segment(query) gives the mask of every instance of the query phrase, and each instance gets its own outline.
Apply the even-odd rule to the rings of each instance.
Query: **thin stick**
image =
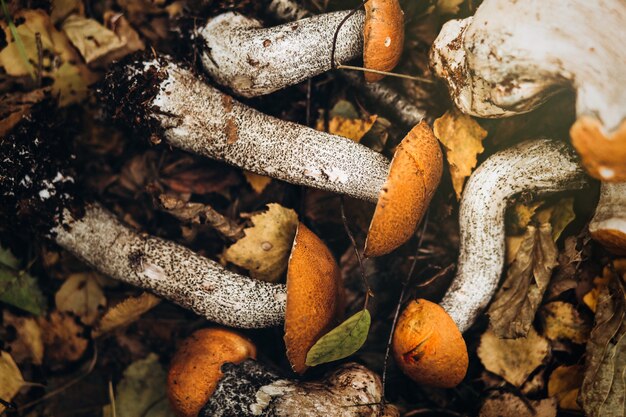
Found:
[[[335,69],[340,69],[353,70],[378,74],[400,78],[412,80],[432,84],[436,83],[432,80],[427,78],[396,73],[384,71],[349,65],[337,64]]]
[[[336,45],[338,37],[339,32],[341,28],[349,18],[355,14],[361,7],[363,7],[368,0],[363,0],[360,4],[353,9],[349,14],[344,17],[338,26],[334,34],[333,38],[331,54],[331,68],[336,70],[337,66],[335,59]]]
[[[428,209],[424,218],[423,225],[420,231],[420,235],[416,251],[416,255],[413,260],[408,274],[403,283],[402,288],[394,314],[394,317],[392,323],[386,348],[383,366],[382,380],[383,396],[383,403],[384,401],[384,396],[386,385],[387,367],[390,349],[392,343],[393,335],[403,301],[405,293],[414,271],[417,263],[417,254],[419,251],[423,242],[425,231],[428,223],[429,213]]]
[[[341,215],[344,227],[353,247],[358,262],[362,280],[364,284],[366,292],[365,297],[364,305],[364,309],[366,309],[368,304],[369,298],[372,293],[368,280],[366,276],[362,258],[357,246],[355,239],[348,225],[347,219],[345,213],[344,203],[344,199],[342,196],[340,199],[340,207]]]

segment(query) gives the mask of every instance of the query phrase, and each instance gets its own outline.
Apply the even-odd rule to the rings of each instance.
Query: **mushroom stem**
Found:
[[[603,183],[600,190],[600,198],[594,216],[589,225],[589,230],[593,238],[601,243],[610,250],[620,255],[626,255],[626,183]]]
[[[228,363],[222,366],[223,376],[212,396],[200,412],[199,417],[239,416],[244,417],[267,416],[329,416],[352,417],[370,415],[378,415],[390,417],[399,415],[395,407],[382,404],[383,397],[382,386],[378,375],[361,365],[353,363],[343,365],[320,381],[302,382],[284,379],[254,360],[247,360],[237,365]]]
[[[109,212],[98,205],[88,205],[82,218],[76,220],[66,210],[63,223],[53,228],[52,235],[59,245],[77,256],[105,275],[151,291],[215,322],[234,327],[247,328],[269,327],[281,324],[284,320],[286,296],[285,286],[258,281],[229,271],[217,263],[201,256],[184,247],[162,239],[138,233],[123,225]]]
[[[324,14],[269,28],[263,28],[258,20],[231,12],[227,12],[212,19],[195,34],[202,40],[202,63],[206,71],[220,84],[232,88],[238,95],[249,97],[267,94],[298,83],[328,70],[332,68],[331,56],[333,47],[333,33],[351,11],[344,11]],[[335,52],[335,61],[346,62],[361,56],[363,45],[363,28],[365,15],[363,11],[358,11],[348,18],[339,31]]]
[[[483,162],[470,177],[465,187],[460,206],[460,251],[457,274],[440,304],[451,317],[462,333],[468,329],[496,291],[504,263],[505,247],[505,230],[504,217],[508,202],[511,197],[522,192],[529,192],[542,194],[580,188],[586,184],[586,178],[574,155],[565,143],[545,139],[524,142],[514,147],[496,153]]]
[[[127,74],[111,76],[113,82],[122,77],[124,84],[105,93],[117,90],[123,97],[112,94],[110,100],[120,114],[129,118],[131,123],[142,120],[158,131],[171,145],[194,153],[223,161],[249,171],[295,184],[313,187],[370,201],[377,201],[389,170],[389,161],[382,155],[348,139],[268,116],[242,104],[205,83],[190,71],[162,57],[158,60],[142,63],[126,68]]]

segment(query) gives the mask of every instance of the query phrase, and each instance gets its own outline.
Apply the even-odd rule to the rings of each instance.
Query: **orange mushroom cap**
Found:
[[[321,240],[304,225],[299,223],[289,261],[287,275],[287,296],[285,318],[285,333],[284,338],[287,350],[287,356],[294,371],[301,374],[309,367],[305,363],[307,353],[317,340],[327,332],[334,324],[342,305],[343,289],[339,268],[331,252]]]
[[[440,181],[443,168],[443,158],[439,144],[427,122],[422,121],[411,130],[398,146],[390,166],[388,177],[382,189],[369,229],[364,252],[365,256],[372,257],[383,255],[392,251],[410,239],[424,214]]]
[[[416,382],[427,385],[446,388],[454,387],[464,379],[468,366],[468,355],[465,342],[459,330],[453,320],[439,305],[423,299],[410,301],[399,318],[393,335],[392,346],[394,356],[397,363],[403,372]]]
[[[364,45],[363,54],[364,68],[382,71],[390,71],[397,65],[402,53],[404,42],[404,14],[397,0],[369,0],[365,5]],[[367,82],[374,82],[384,78],[384,75],[369,72],[365,72],[364,77]]]
[[[218,383],[222,376],[221,367],[226,362],[239,363],[249,358],[256,358],[256,347],[251,341],[234,331],[222,328],[200,329],[184,340],[176,352],[171,362],[168,377],[168,397],[172,408],[178,417],[196,417],[216,389]]]
[[[612,182],[626,182],[626,121],[622,122],[615,132],[608,136],[604,135],[602,124],[598,119],[588,116],[581,116],[574,124],[570,130],[571,141],[581,158],[581,162],[589,174],[595,178],[603,181]]]

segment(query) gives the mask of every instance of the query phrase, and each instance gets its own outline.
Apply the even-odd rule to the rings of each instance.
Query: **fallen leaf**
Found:
[[[537,210],[544,202],[540,200],[529,203],[517,202],[512,207],[507,210],[506,217],[507,235],[517,235],[522,234],[525,232]]]
[[[55,295],[55,303],[58,310],[60,311],[73,313],[79,317],[84,324],[90,325],[94,323],[98,316],[100,309],[106,306],[106,299],[96,275],[92,273],[76,273],[69,276],[60,288]]]
[[[550,376],[548,384],[548,395],[557,399],[559,407],[568,410],[580,410],[577,400],[579,390],[583,381],[583,367],[580,365],[573,365],[571,366],[560,366],[554,370]]]
[[[14,257],[10,251],[0,248],[2,255],[0,259],[0,301],[1,301],[36,315],[42,314],[46,309],[46,300],[38,285],[37,280],[25,271],[19,270],[20,262]]]
[[[595,313],[597,308],[597,302],[599,295],[602,291],[609,283],[614,276],[613,271],[614,271],[619,275],[624,275],[626,272],[626,259],[613,260],[612,265],[608,265],[604,267],[602,277],[596,277],[593,282],[594,286],[592,290],[587,293],[583,298],[583,302]]]
[[[591,329],[591,323],[581,316],[573,305],[569,303],[559,301],[555,301],[547,304],[542,308],[541,315],[544,325],[544,336],[553,341],[562,340],[569,340],[574,343],[583,344],[588,340]]]
[[[548,340],[539,335],[532,326],[526,337],[522,337],[515,339],[502,339],[497,337],[496,334],[489,330],[482,335],[477,353],[481,361],[487,370],[500,376],[515,386],[518,387],[522,385],[533,371],[542,364],[548,355],[550,350]]]
[[[49,92],[49,88],[42,88],[27,92],[16,92],[4,94],[3,98],[0,102],[0,137],[3,137],[11,131],[16,124],[22,120],[22,118],[29,114],[33,106],[43,100]]]
[[[454,15],[458,13],[460,9],[460,5],[462,4],[464,0],[438,0],[436,6],[438,12],[443,15],[447,14]]]
[[[12,327],[16,333],[15,339],[11,341],[4,341],[8,346],[12,356],[18,363],[22,363],[28,361],[36,365],[41,365],[43,360],[44,348],[41,328],[37,322],[33,317],[22,317],[14,315],[6,309],[3,313],[3,325],[5,329]]]
[[[106,28],[96,20],[76,15],[71,15],[63,21],[62,28],[72,44],[76,47],[88,65],[89,64],[103,57],[103,56],[121,48],[125,45],[125,41],[117,37],[114,32]]]
[[[126,417],[173,417],[174,415],[169,406],[166,393],[167,383],[167,373],[159,362],[158,357],[155,353],[150,353],[146,358],[134,362],[124,370],[123,377],[115,389],[115,407],[116,415]]]
[[[446,155],[450,170],[453,186],[458,200],[460,198],[466,178],[471,174],[477,163],[477,155],[483,152],[482,140],[487,136],[487,133],[471,116],[456,111],[448,111],[434,122],[433,129],[435,135],[444,146],[446,150]]]
[[[56,25],[62,22],[66,18],[72,14],[75,14],[80,16],[84,16],[84,3],[80,0],[52,0],[51,17],[52,22]]]
[[[263,175],[259,175],[248,171],[244,171],[244,175],[248,183],[256,194],[261,194],[264,190],[270,183],[272,179],[269,177]]]
[[[313,366],[338,360],[348,357],[360,349],[367,339],[371,322],[371,317],[368,309],[363,309],[347,319],[342,323],[321,337],[311,348],[307,354],[305,362],[307,366]]]
[[[586,347],[586,353],[585,374],[579,397],[582,408],[588,417],[623,417],[626,411],[625,406],[626,391],[624,373],[624,365],[626,361],[626,323],[624,319],[626,315],[626,296],[622,277],[614,276],[608,286],[601,290],[598,300],[595,320],[595,324]]]
[[[506,277],[501,287],[496,294],[487,312],[490,319],[490,327],[498,337],[512,338],[526,335],[530,328],[545,291],[549,283],[553,268],[557,265],[556,261],[558,252],[552,237],[551,225],[547,223],[537,228],[529,226],[518,251],[515,259],[507,271]]]
[[[42,10],[22,10],[15,14],[14,19],[23,22],[17,26],[17,31],[24,45],[24,50],[28,59],[28,64],[22,59],[16,42],[9,42],[5,48],[0,51],[0,65],[8,75],[16,77],[27,75],[33,72],[38,66],[38,58],[40,53],[37,46],[36,35],[40,36],[43,60],[41,67],[43,77],[49,77],[54,80],[51,88],[54,95],[59,95],[59,106],[65,106],[82,100],[87,95],[87,86],[97,79],[97,75],[89,71],[85,65],[81,64],[81,60],[64,33],[58,31],[53,25],[49,16]],[[5,32],[6,39],[12,39],[8,26],[1,20],[0,25]]]
[[[0,398],[5,401],[10,402],[23,386],[24,382],[22,375],[19,369],[10,354],[4,351],[0,351]],[[6,408],[1,402],[0,405],[0,414],[3,414]]]
[[[582,259],[582,251],[577,248],[577,236],[568,236],[564,242],[564,248],[557,257],[559,265],[556,273],[550,282],[547,297],[548,299],[552,299],[558,296],[565,291],[576,288],[579,284],[578,279],[578,269]]]
[[[285,272],[295,235],[298,222],[298,217],[294,210],[285,208],[278,204],[268,204],[268,210],[250,217],[254,227],[244,229],[245,236],[227,249],[224,254],[224,258],[229,262],[247,269],[253,278],[271,282],[277,281]]]
[[[64,365],[68,362],[72,362],[80,359],[87,348],[89,342],[82,337],[83,327],[76,323],[73,317],[64,313],[57,311],[53,311],[47,319],[39,317],[38,322],[42,330],[44,346],[45,346],[45,359],[56,364]]]
[[[542,224],[549,222],[552,226],[552,232],[553,240],[557,241],[563,231],[571,221],[575,220],[575,214],[573,209],[574,199],[571,197],[559,199],[558,202],[540,210],[534,216],[538,223]]]
[[[512,416],[519,417],[556,417],[557,413],[556,401],[551,398],[545,399],[538,401],[532,400],[528,400],[528,405],[518,397],[511,393],[503,393],[487,398],[482,406],[479,415],[481,417],[508,417]]]
[[[142,315],[160,303],[161,299],[150,293],[145,292],[136,297],[129,297],[109,309],[104,315],[100,321],[98,326],[93,333],[95,337],[119,328],[127,326],[138,319]]]
[[[329,133],[345,137],[358,143],[362,138],[373,126],[377,119],[377,115],[370,115],[362,119],[352,104],[346,100],[340,100],[335,105],[329,114],[330,117],[328,127]],[[325,123],[323,115],[317,120],[316,129],[321,131],[325,131]]]

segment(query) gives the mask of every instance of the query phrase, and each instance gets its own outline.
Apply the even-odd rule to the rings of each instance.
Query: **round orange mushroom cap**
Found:
[[[363,59],[365,68],[383,71],[390,71],[397,65],[402,53],[404,42],[404,14],[397,0],[369,0],[365,5],[366,18],[365,16]],[[365,72],[364,77],[367,82],[374,82],[384,78],[384,75],[369,72]]]
[[[581,158],[581,162],[589,174],[595,178],[603,181],[612,182],[626,182],[626,121],[622,122],[615,132],[614,132],[607,137],[603,131],[603,127],[600,121],[594,117],[586,116],[581,116],[574,124],[570,130],[571,141]]]
[[[370,226],[365,246],[365,256],[372,257],[383,255],[389,253],[410,239],[424,214],[440,181],[443,168],[443,158],[439,144],[427,122],[422,121],[411,130],[398,146],[390,166],[388,177],[382,189]]]
[[[439,305],[423,299],[410,301],[399,318],[393,335],[392,348],[396,362],[404,373],[416,382],[427,385],[446,388],[454,387],[464,379],[468,366],[468,355],[465,342],[456,325],[451,318]]]
[[[239,363],[249,358],[256,358],[256,347],[252,342],[238,333],[227,329],[219,328],[200,329],[184,340],[176,352],[171,362],[168,377],[168,396],[172,408],[178,417],[196,417],[215,390],[222,376],[221,367],[224,363]]]
[[[319,338],[332,328],[341,309],[343,293],[343,288],[339,268],[331,252],[321,240],[304,225],[299,223],[289,261],[287,276],[287,296],[285,318],[285,340],[288,358],[294,371],[301,374],[308,368],[305,363],[307,353]]]

